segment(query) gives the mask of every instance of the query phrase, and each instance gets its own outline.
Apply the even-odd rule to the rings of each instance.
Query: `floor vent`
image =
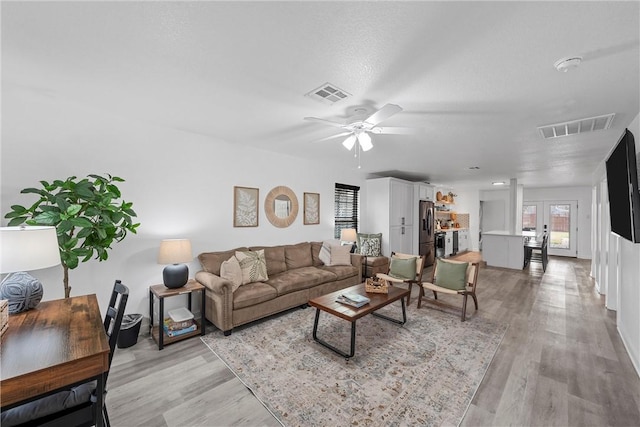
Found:
[[[539,132],[544,139],[554,138],[601,130],[609,129],[615,115],[616,114],[612,113],[611,114],[600,116],[582,119],[560,123],[538,127]]]
[[[319,87],[309,92],[304,95],[311,98],[327,104],[333,104],[337,102],[347,98],[351,95],[345,91],[339,88],[334,85],[329,83],[325,83]]]

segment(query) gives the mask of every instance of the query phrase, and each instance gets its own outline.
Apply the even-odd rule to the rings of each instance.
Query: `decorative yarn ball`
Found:
[[[8,300],[8,310],[10,314],[19,313],[37,307],[43,296],[43,288],[41,282],[26,272],[16,272],[7,276],[0,284],[0,299]]]

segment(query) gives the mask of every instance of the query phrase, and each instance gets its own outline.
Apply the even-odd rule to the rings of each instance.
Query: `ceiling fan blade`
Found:
[[[313,117],[304,117],[304,120],[315,122],[332,126],[342,128],[346,127],[345,126],[345,124],[337,122],[327,120]]]
[[[387,104],[379,110],[371,115],[363,121],[369,124],[374,126],[383,121],[403,110],[400,106],[393,104]]]
[[[352,134],[352,132],[343,132],[338,134],[329,136],[327,137],[312,141],[312,143],[322,142],[339,137],[347,135]]]
[[[423,130],[422,128],[397,127],[375,127],[371,129],[371,133],[378,134],[387,134],[406,135],[420,134]]]

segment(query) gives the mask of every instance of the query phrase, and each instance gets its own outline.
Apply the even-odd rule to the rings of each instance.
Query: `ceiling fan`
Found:
[[[305,117],[304,120],[325,124],[343,129],[345,132],[315,141],[317,142],[348,135],[342,144],[346,148],[351,151],[357,140],[362,151],[369,151],[373,146],[369,133],[378,134],[415,134],[417,129],[404,127],[386,127],[378,126],[378,124],[403,110],[400,106],[393,104],[386,104],[382,108],[367,116],[367,110],[364,108],[355,108],[356,115],[347,120],[346,123],[342,123],[313,117]]]

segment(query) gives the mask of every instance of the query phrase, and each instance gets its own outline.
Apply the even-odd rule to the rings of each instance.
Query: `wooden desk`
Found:
[[[110,350],[104,328],[96,295],[92,294],[64,299],[42,302],[34,309],[10,316],[8,329],[2,338],[0,353],[1,368],[0,377],[0,406],[4,409],[16,406],[77,384],[97,379],[98,409],[104,404],[104,373],[108,371]],[[102,426],[101,412],[97,413],[97,425]]]

